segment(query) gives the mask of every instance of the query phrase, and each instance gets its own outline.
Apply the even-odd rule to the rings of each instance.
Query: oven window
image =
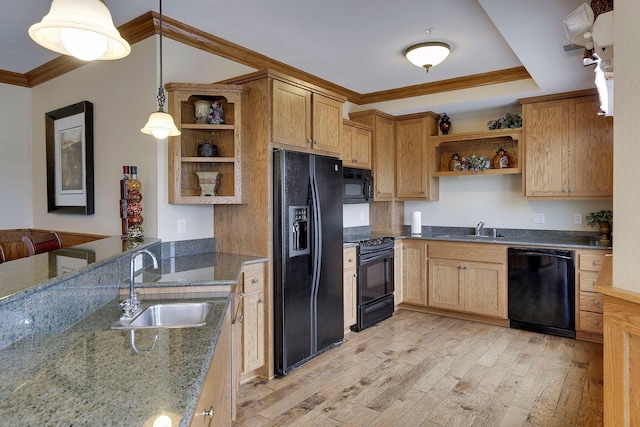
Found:
[[[393,292],[393,258],[385,258],[369,264],[362,265],[360,268],[359,287],[359,303],[363,304],[381,297]]]

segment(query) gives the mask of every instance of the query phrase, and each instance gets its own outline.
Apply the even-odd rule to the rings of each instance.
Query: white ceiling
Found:
[[[473,100],[469,97],[457,96],[439,106],[439,110],[457,111],[506,105],[521,97],[593,88],[593,68],[580,66],[580,56],[566,56],[561,47],[568,43],[561,20],[585,0],[299,0],[236,0],[223,2],[216,0],[163,0],[163,13],[167,16],[359,93],[363,94],[516,67],[524,66],[540,90],[533,91],[531,82],[513,84],[494,97]],[[28,36],[27,28],[47,14],[52,0],[0,0],[2,11],[0,15],[0,70],[25,73],[57,56],[34,43]],[[452,54],[441,64],[432,68],[428,74],[405,59],[402,52],[410,45],[429,40],[444,41],[452,46]],[[158,0],[105,0],[117,27],[151,10],[158,11]],[[436,29],[432,36],[425,33],[427,27]]]

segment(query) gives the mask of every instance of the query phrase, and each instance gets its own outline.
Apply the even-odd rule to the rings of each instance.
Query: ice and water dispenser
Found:
[[[309,212],[309,206],[289,206],[289,257],[292,257],[309,254],[310,250]]]

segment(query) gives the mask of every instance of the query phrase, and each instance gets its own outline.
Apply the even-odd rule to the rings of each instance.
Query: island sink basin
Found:
[[[130,321],[123,319],[118,320],[112,327],[112,329],[131,329],[154,328],[175,328],[198,327],[206,324],[213,304],[208,302],[201,302],[199,303],[178,303],[158,304],[150,306],[137,315]]]

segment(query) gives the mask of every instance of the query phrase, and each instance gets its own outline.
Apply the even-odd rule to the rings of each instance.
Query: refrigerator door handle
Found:
[[[315,167],[315,157],[311,156],[310,161],[311,204],[312,212],[312,218],[314,235],[313,244],[313,270],[312,274],[311,305],[311,323],[312,327],[311,336],[311,349],[312,353],[317,353],[317,298],[320,279],[320,275],[322,264],[322,222],[316,172]]]

